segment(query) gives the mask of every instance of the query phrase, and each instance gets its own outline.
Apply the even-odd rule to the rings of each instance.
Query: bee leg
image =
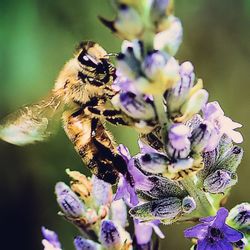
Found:
[[[127,167],[126,163],[123,158],[119,155],[112,137],[98,118],[94,118],[81,112],[72,114],[65,112],[63,116],[64,126],[65,131],[67,135],[73,144],[77,152],[80,156],[83,161],[88,167],[95,176],[111,184],[115,184],[118,179],[119,173],[126,174],[127,172]]]

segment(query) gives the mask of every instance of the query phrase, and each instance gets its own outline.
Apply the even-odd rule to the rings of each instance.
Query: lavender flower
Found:
[[[250,228],[250,203],[245,203],[242,203],[236,206],[230,210],[229,215],[227,221],[236,228],[242,230],[240,229],[245,229],[249,230]]]
[[[112,199],[112,193],[111,186],[110,184],[99,179],[94,175],[93,174],[91,182],[92,182],[93,187],[92,190],[92,196],[97,206],[106,205],[110,204]]]
[[[212,193],[224,193],[225,190],[230,187],[236,184],[237,180],[237,175],[228,171],[219,169],[217,170],[205,178],[203,185],[205,191]]]
[[[160,221],[158,220],[154,220],[150,222],[140,222],[139,220],[135,219],[134,220],[135,233],[136,241],[137,245],[141,246],[142,249],[145,249],[142,247],[146,245],[150,245],[150,244],[152,240],[152,235],[153,231],[156,233],[159,238],[163,239],[165,237],[158,226],[160,223]]]
[[[99,239],[103,247],[107,248],[108,249],[118,250],[123,249],[128,249],[131,244],[131,239],[129,234],[121,227],[110,220],[103,220],[101,224]]]
[[[212,136],[211,137],[209,141],[208,145],[205,150],[207,151],[211,151],[212,150],[218,145],[219,141],[223,134],[225,134],[235,142],[240,144],[243,140],[243,139],[242,135],[238,132],[233,130],[240,127],[242,126],[242,125],[238,123],[234,122],[229,118],[225,116],[223,111],[218,103],[219,102],[211,102],[206,105],[203,109],[203,115],[206,122],[210,124],[213,128]]]
[[[167,96],[166,98],[168,109],[171,112],[175,112],[179,111],[184,102],[186,101],[190,92],[190,91],[194,84],[195,75],[194,72],[194,68],[191,62],[186,61],[181,64],[179,69],[180,79],[176,85],[171,89],[167,92]]]
[[[83,204],[77,196],[66,184],[62,182],[58,182],[55,187],[55,192],[57,196],[57,201],[59,205],[65,214],[66,216],[76,218],[81,217],[83,216],[85,212],[85,208]]]
[[[124,198],[129,204],[134,205],[138,204],[139,201],[136,192],[135,193],[136,188],[143,190],[148,190],[152,187],[152,183],[148,180],[148,177],[144,175],[141,171],[134,166],[134,159],[132,159],[127,148],[123,145],[119,145],[118,150],[121,155],[126,162],[128,167],[128,171],[130,175],[131,176],[124,176],[120,175],[120,179],[118,185],[118,187],[114,200],[118,200],[119,199]]]
[[[190,139],[189,141],[190,132],[189,128],[183,124],[173,124],[169,130],[168,138],[169,140],[167,146],[167,150],[169,155],[174,159],[181,158],[185,158],[189,155],[190,151]]]
[[[104,18],[100,18],[104,25],[106,25],[110,30],[114,32],[120,37],[126,40],[130,40],[134,39],[139,36],[142,32],[143,27],[143,23],[139,14],[135,9],[125,4],[119,4],[118,7],[118,14],[115,20],[113,21],[108,21]]]
[[[175,55],[182,41],[183,33],[181,22],[179,19],[173,16],[169,16],[167,20],[165,20],[164,25],[159,26],[160,31],[155,35],[154,40],[154,48],[158,50],[164,50],[170,54],[171,55]],[[159,2],[162,0],[158,1]]]
[[[42,227],[42,232],[44,239],[43,238],[42,243],[44,246],[44,250],[61,250],[61,245],[58,238],[57,234],[55,232],[45,228],[46,227]]]
[[[218,211],[216,216],[212,216],[200,219],[202,223],[195,226],[184,231],[184,235],[188,238],[197,238],[197,250],[205,250],[222,249],[233,250],[233,243],[240,241],[243,237],[242,233],[228,226],[225,222],[228,215],[228,211],[224,208],[220,208]]]
[[[160,51],[156,51],[149,53],[145,58],[143,63],[142,64],[142,69],[145,74],[150,82],[146,85],[142,86],[140,90],[144,93],[151,94],[163,94],[166,90],[171,88],[178,82],[180,78],[179,71],[179,65],[176,59]]]
[[[74,241],[74,245],[76,250],[96,250],[101,249],[101,246],[100,245],[96,243],[91,240],[86,239],[80,236],[76,236],[78,237],[75,237]]]

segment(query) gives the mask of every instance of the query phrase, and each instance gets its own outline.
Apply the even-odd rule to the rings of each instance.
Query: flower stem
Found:
[[[189,194],[189,195],[193,197],[196,203],[196,208],[195,213],[196,211],[197,215],[202,217],[214,215],[215,214],[215,210],[211,203],[209,201],[207,196],[205,192],[200,189],[195,185],[194,178],[192,177],[188,177],[180,181]]]
[[[163,97],[162,97],[158,95],[154,95],[154,103],[158,119],[159,123],[160,127],[161,125],[162,134],[161,132],[162,138],[163,144],[164,144],[168,127],[169,127],[169,121],[167,115],[167,111],[165,107],[164,106],[163,101]]]

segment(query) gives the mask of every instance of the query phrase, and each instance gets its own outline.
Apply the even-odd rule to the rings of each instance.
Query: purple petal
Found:
[[[198,240],[197,245],[197,250],[216,250],[212,247],[214,246],[209,245],[209,243],[205,240]]]
[[[223,249],[228,250],[233,250],[233,247],[231,243],[226,240],[222,240],[217,243],[218,245],[218,250],[225,250]]]
[[[135,234],[137,242],[140,245],[146,244],[151,241],[152,234],[153,230],[151,226],[146,224],[147,223],[141,223],[137,220],[134,220]]]
[[[243,238],[243,234],[240,232],[234,229],[227,225],[224,225],[223,229],[221,230],[225,233],[224,234],[228,241],[232,242],[236,242],[242,239]]]
[[[126,162],[128,164],[129,159],[131,158],[128,148],[122,144],[120,144],[117,148],[119,153],[123,158]]]
[[[206,104],[206,105],[202,111],[203,111],[204,118],[210,120],[214,120],[218,118],[219,117],[224,115],[224,113],[220,106],[218,102],[214,101],[216,102],[211,102]]]
[[[215,216],[207,216],[209,217],[200,218],[199,221],[202,222],[207,223],[212,222],[215,218]]]
[[[208,225],[200,224],[199,224],[195,226],[187,229],[184,232],[184,236],[187,238],[196,238],[201,240],[204,239],[207,233],[208,227]]]
[[[56,248],[61,248],[61,244],[60,243],[57,235],[54,231],[47,229],[44,227],[42,227],[41,232],[42,230],[42,234],[44,238],[45,239],[50,243]]]
[[[228,215],[228,211],[227,209],[222,207],[223,208],[220,208],[217,212],[215,219],[212,225],[213,227],[217,228],[221,228],[225,225],[225,221]]]
[[[153,186],[153,183],[149,180],[147,176],[142,173],[139,169],[134,166],[134,159],[133,159],[129,162],[128,167],[128,169],[130,173],[133,177],[135,184],[135,188],[142,190],[147,191],[151,190]]]
[[[114,200],[118,200],[124,198],[124,199],[127,203],[132,205],[133,206],[137,205],[139,202],[138,198],[135,192],[135,188],[130,185],[125,178],[121,175],[120,178],[118,185],[118,187],[115,196],[114,195]]]
[[[138,140],[138,144],[141,152],[142,154],[153,153],[159,153],[159,152],[150,146],[144,143],[140,140]]]

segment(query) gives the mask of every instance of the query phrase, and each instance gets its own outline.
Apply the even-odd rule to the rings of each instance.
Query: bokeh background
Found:
[[[64,63],[70,58],[77,43],[82,40],[95,40],[110,52],[119,52],[121,41],[113,36],[98,20],[96,16],[113,17],[113,13],[107,0],[59,0],[11,0],[0,0],[0,118],[24,104],[34,102],[46,95],[53,85],[54,80]],[[226,114],[244,125],[241,130],[245,139],[243,146],[245,150],[244,160],[239,168],[239,183],[233,189],[227,207],[231,207],[237,203],[250,200],[249,188],[250,158],[250,28],[250,0],[176,0],[176,14],[183,21],[184,31],[184,40],[177,57],[180,61],[189,60],[194,63],[197,76],[203,78],[205,87],[210,92],[210,101],[219,100]],[[57,231],[65,250],[73,250],[72,239],[78,233],[73,227],[57,215],[58,208],[54,197],[54,186],[57,181],[69,181],[64,170],[68,168],[81,171],[86,171],[68,139],[61,128],[57,135],[48,142],[24,147],[17,147],[0,141],[0,235],[1,249],[14,249],[33,250],[42,249],[40,227],[44,225],[51,229]],[[190,242],[183,238],[183,229],[190,225],[174,225],[164,227],[166,238],[161,245],[161,249],[189,249]],[[114,132],[117,141],[127,144],[133,153],[137,153],[136,134],[130,129],[116,130]]]

